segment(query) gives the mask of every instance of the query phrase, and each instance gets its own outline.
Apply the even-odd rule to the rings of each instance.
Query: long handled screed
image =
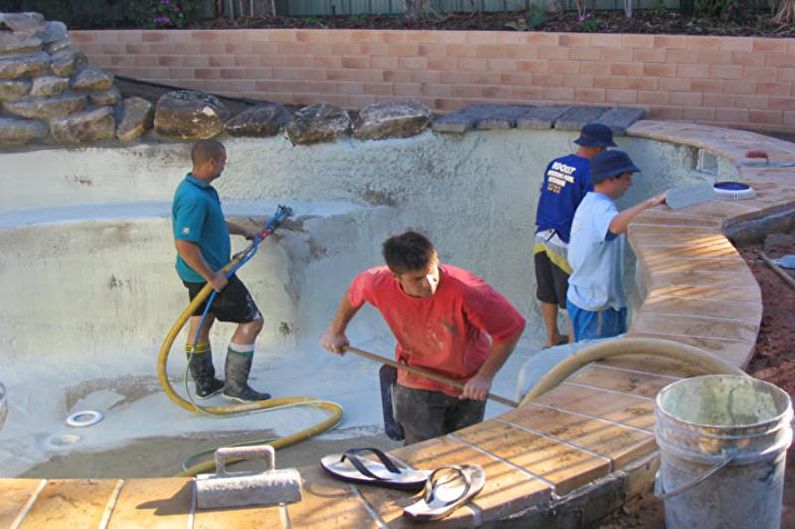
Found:
[[[399,363],[376,354],[363,350],[349,346],[344,351],[353,353],[361,357],[388,365],[396,369],[400,369],[450,386],[459,389],[463,389],[465,385],[460,382],[451,378],[430,371]],[[519,403],[501,396],[488,393],[487,398],[496,402],[513,407],[518,407]]]

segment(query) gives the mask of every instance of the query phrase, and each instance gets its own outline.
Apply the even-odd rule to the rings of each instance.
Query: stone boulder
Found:
[[[76,72],[80,70],[88,64],[88,60],[84,54],[69,47],[54,52],[50,57],[51,61],[50,68],[55,75],[63,77],[70,77]]]
[[[0,55],[11,55],[28,54],[42,50],[42,40],[36,37],[0,30]]]
[[[47,138],[49,133],[48,127],[46,123],[39,121],[0,117],[0,146],[13,146],[22,145],[33,141]]]
[[[231,136],[266,137],[276,136],[291,118],[291,113],[284,105],[273,103],[267,104],[261,104],[245,110],[236,116],[227,121],[224,126],[226,132]]]
[[[362,109],[353,126],[353,135],[359,139],[370,139],[403,138],[416,135],[423,131],[430,123],[433,115],[431,110],[420,101],[412,100],[372,104]]]
[[[21,56],[6,57],[0,58],[0,79],[15,79],[29,76],[34,77],[44,74],[50,66],[50,58],[48,54],[43,52]]]
[[[116,106],[121,100],[121,92],[114,86],[108,90],[97,92],[93,92],[89,94],[90,103],[95,106]]]
[[[5,102],[3,106],[6,111],[18,116],[30,119],[50,120],[52,119],[63,118],[73,113],[84,109],[86,105],[86,96],[81,94],[68,93],[60,96],[37,98],[25,98],[10,102]]]
[[[66,41],[68,44],[67,27],[63,22],[57,21],[47,21],[43,30],[35,35],[46,45],[49,45],[58,42],[62,42]],[[47,50],[51,52],[56,50]]]
[[[34,35],[45,30],[46,24],[45,18],[42,14],[35,12],[23,12],[19,13],[0,13],[0,28],[5,28],[17,33],[28,35]]]
[[[123,142],[129,142],[138,138],[153,126],[154,114],[154,105],[147,100],[139,97],[132,97],[124,100],[122,104],[121,119],[117,126],[116,133],[117,139]]]
[[[225,105],[215,96],[202,92],[187,90],[168,92],[159,98],[155,110],[154,126],[158,134],[166,138],[184,140],[197,140],[211,138],[223,132],[225,122],[229,117],[229,112]]]
[[[68,145],[87,144],[105,140],[113,140],[115,133],[115,120],[112,109],[108,106],[89,111],[77,113],[62,119],[57,119],[50,122],[50,133],[57,142]]]
[[[72,89],[82,92],[94,92],[110,90],[113,86],[114,76],[110,73],[92,66],[87,66],[78,72],[73,78],[71,83]]]
[[[59,95],[66,91],[69,87],[69,79],[67,78],[49,75],[34,78],[30,92],[30,97],[42,97]]]
[[[5,101],[14,101],[25,97],[29,94],[31,87],[31,82],[26,80],[8,80],[4,81],[0,81],[0,102]]]
[[[302,144],[306,145],[333,141],[349,133],[351,126],[351,119],[349,113],[340,107],[324,103],[318,103],[303,108],[296,112],[292,119],[286,126],[286,132],[292,144]]]

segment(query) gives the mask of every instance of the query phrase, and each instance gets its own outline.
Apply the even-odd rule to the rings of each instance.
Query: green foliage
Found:
[[[529,8],[523,17],[518,18],[517,20],[506,23],[504,26],[518,31],[524,31],[535,28],[543,24],[546,20],[546,14],[544,10],[537,5],[533,4]]]
[[[667,11],[668,10],[663,0],[658,0],[652,9],[652,10],[654,14],[655,15],[659,16],[664,15]]]
[[[586,32],[590,33],[599,31],[601,27],[602,21],[592,13],[587,13],[579,20],[580,28],[580,32]]]
[[[753,6],[751,2],[740,0],[695,0],[694,5],[696,12],[703,15],[711,17],[718,17],[726,21],[741,21],[746,19],[751,13]]]
[[[358,26],[363,26],[367,24],[368,20],[368,16],[365,14],[354,14],[350,16],[351,23],[352,22]]]
[[[130,18],[137,26],[150,29],[163,28],[183,28],[196,19],[197,11],[196,1],[190,0],[135,0],[130,7]]]

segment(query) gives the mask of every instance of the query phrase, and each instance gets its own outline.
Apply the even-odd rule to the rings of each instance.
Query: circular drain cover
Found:
[[[741,182],[727,181],[713,183],[713,189],[719,198],[732,200],[749,199],[754,197],[755,195],[753,188],[747,184]]]
[[[67,425],[74,427],[85,427],[92,426],[100,422],[104,417],[101,412],[94,410],[84,410],[71,414],[66,420]]]
[[[73,434],[62,434],[60,435],[51,435],[45,440],[45,444],[52,449],[64,449],[74,445],[80,442],[81,438],[79,435]]]

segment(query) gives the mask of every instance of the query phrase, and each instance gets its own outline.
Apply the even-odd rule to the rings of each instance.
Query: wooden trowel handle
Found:
[[[463,389],[465,385],[460,382],[450,378],[427,370],[405,365],[379,355],[360,349],[348,345],[344,351],[350,352],[358,356],[400,369],[447,385],[459,389]],[[519,403],[515,401],[496,395],[489,393],[486,398],[511,407],[518,407]]]

